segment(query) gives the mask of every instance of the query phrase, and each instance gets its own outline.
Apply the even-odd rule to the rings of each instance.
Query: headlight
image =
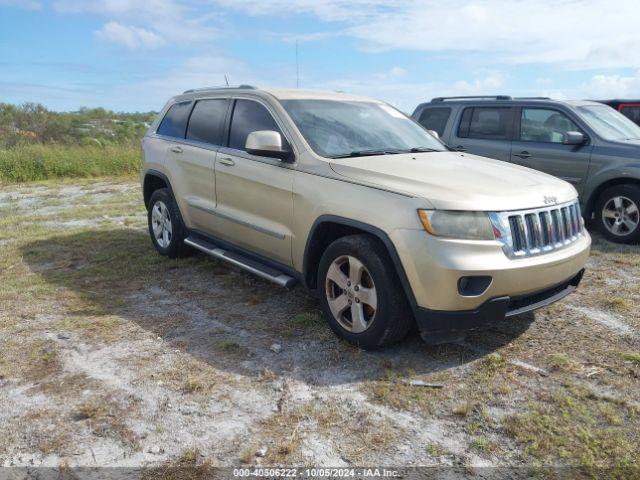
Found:
[[[477,240],[493,240],[496,238],[492,224],[486,212],[460,211],[424,210],[418,210],[419,217],[426,230],[433,235],[450,238]]]

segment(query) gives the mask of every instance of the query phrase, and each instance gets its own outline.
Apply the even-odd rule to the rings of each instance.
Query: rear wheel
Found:
[[[633,185],[617,185],[607,189],[600,195],[596,207],[596,220],[600,231],[604,237],[611,241],[618,243],[635,243],[640,241],[640,187]]]
[[[184,243],[185,234],[186,230],[183,223],[179,210],[171,194],[168,189],[164,188],[153,192],[149,201],[148,218],[148,226],[151,239],[154,246],[160,254],[173,258],[183,256],[187,251],[187,247]]]
[[[374,348],[396,342],[405,337],[412,324],[412,316],[405,296],[392,263],[384,247],[374,238],[368,235],[355,235],[341,238],[332,243],[324,253],[320,262],[318,274],[318,287],[321,291],[321,302],[325,316],[330,326],[339,337],[364,348]]]

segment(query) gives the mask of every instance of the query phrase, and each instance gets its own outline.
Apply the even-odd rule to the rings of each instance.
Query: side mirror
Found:
[[[252,131],[247,137],[245,145],[245,150],[250,154],[259,156],[277,158],[284,161],[288,159],[291,155],[291,151],[283,145],[283,139],[280,132],[264,130],[262,131]]]
[[[434,130],[427,130],[429,133],[437,139],[440,139],[438,132],[437,132]]]
[[[586,141],[586,137],[583,133],[575,131],[570,131],[563,134],[563,139],[562,143],[566,145],[583,145]]]

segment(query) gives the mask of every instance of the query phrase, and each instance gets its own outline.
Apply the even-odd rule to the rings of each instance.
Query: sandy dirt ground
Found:
[[[640,455],[638,431],[640,412],[640,246],[615,246],[594,235],[593,251],[581,289],[562,302],[472,334],[456,345],[427,346],[415,334],[396,346],[375,352],[364,352],[336,339],[320,317],[316,298],[301,287],[288,291],[199,254],[175,261],[157,256],[146,233],[146,216],[138,183],[131,181],[97,180],[1,186],[0,191],[0,466],[150,466],[192,464],[235,465],[449,465],[470,467],[517,465],[573,465],[587,476],[601,466],[621,468],[636,466]],[[410,384],[412,380],[443,384],[441,389]]]

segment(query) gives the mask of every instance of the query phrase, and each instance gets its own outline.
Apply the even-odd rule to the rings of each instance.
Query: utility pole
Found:
[[[299,88],[299,64],[298,45],[298,39],[296,39],[295,48],[296,68],[296,88]]]
[[[229,85],[228,79],[226,74],[224,74],[224,75],[226,86],[230,86]]]

